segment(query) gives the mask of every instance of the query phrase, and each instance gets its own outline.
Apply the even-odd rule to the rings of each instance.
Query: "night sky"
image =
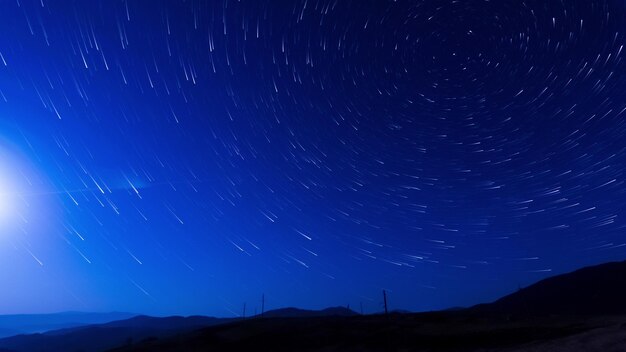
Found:
[[[488,302],[546,277],[588,265],[626,258],[626,50],[626,5],[622,0],[375,1],[357,0],[83,1],[7,0],[0,3],[0,313],[31,313],[65,311],[123,311],[148,314],[201,314],[237,317],[246,302],[249,314],[259,312],[263,293],[267,309],[290,306],[314,309],[340,305],[371,313],[382,311],[382,289],[388,290],[390,309],[431,310]]]

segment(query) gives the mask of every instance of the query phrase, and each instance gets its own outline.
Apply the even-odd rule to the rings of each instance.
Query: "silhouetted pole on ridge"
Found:
[[[243,310],[243,319],[247,318],[246,317],[246,304],[244,301]]]
[[[385,315],[389,314],[388,313],[387,298],[386,290],[383,289],[383,293],[384,305]]]
[[[261,311],[261,317],[265,316],[264,315],[264,311],[265,299],[264,293],[262,296],[262,300],[261,304],[262,302]]]

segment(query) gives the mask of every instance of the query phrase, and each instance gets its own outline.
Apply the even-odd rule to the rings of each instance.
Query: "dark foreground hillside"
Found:
[[[154,339],[113,350],[117,352],[130,351],[521,351],[624,351],[626,340],[626,317],[600,317],[592,319],[571,317],[513,320],[493,318],[487,319],[455,313],[432,313],[428,314],[395,314],[387,317],[381,316],[258,319],[208,328],[195,332],[164,339]]]
[[[626,261],[612,262],[583,268],[566,274],[554,276],[540,281],[519,291],[501,298],[492,303],[480,305],[472,308],[478,312],[522,315],[529,316],[554,315],[612,315],[621,314],[626,315]]]

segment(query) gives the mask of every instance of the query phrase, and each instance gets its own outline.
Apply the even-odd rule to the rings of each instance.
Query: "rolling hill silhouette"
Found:
[[[136,314],[119,312],[103,313],[63,312],[62,313],[42,314],[0,315],[0,338],[21,334],[25,334],[49,331],[55,329],[69,328],[93,324],[99,324],[132,317]]]
[[[362,316],[346,308],[338,307],[317,311],[287,308],[267,312],[263,315],[247,319],[215,318],[198,316],[158,318],[143,316],[107,323],[50,331],[42,334],[22,335],[0,339],[0,351],[156,351],[202,351],[210,349],[224,351],[259,350],[286,351],[350,350],[373,351],[377,350],[480,351],[506,349],[512,351],[622,351],[620,342],[626,339],[626,261],[594,266],[546,279],[494,302],[469,308],[425,313],[394,313],[387,315],[378,314]]]
[[[181,316],[165,317],[136,316],[131,318],[102,324],[98,324],[54,330],[43,333],[20,335],[0,339],[0,351],[6,350],[13,351],[101,351],[143,340],[157,337],[162,338],[185,332],[192,331],[208,327],[243,320],[236,318],[220,318],[200,316],[180,317]],[[283,318],[329,316],[344,316],[357,315],[353,311],[340,307],[335,307],[319,311],[288,308],[266,311],[265,317]]]
[[[43,333],[16,336],[0,339],[0,350],[21,351],[102,351],[152,337],[167,337],[185,331],[190,331],[218,324],[223,324],[234,320],[227,318],[218,318],[198,316],[184,317],[166,317],[162,318],[145,316],[137,316],[132,318],[103,324],[97,324],[65,329],[54,330]]]
[[[547,278],[519,291],[501,298],[492,303],[475,306],[471,309],[480,312],[531,315],[531,316],[556,314],[561,315],[603,315],[626,314],[626,260],[587,267],[565,274]]]
[[[512,351],[623,351],[622,341],[626,338],[626,295],[626,261],[595,266],[546,279],[494,302],[466,309],[458,309],[429,313],[358,316],[259,319],[216,326],[159,340],[149,340],[133,346],[127,346],[114,350],[119,352],[136,351],[199,351],[211,348],[222,351],[257,350],[288,351],[321,351],[334,350],[385,351],[401,350],[424,351],[498,351],[504,349]]]

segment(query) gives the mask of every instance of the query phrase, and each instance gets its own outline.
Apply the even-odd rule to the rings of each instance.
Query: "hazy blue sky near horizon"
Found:
[[[528,1],[364,0],[79,1],[7,0],[0,5],[0,314],[66,311],[125,311],[148,314],[204,314],[229,317],[240,314],[245,301],[250,314],[260,310],[261,294],[266,294],[266,309],[288,306],[315,308],[342,305],[373,312],[382,310],[382,289],[387,290],[392,309],[429,310],[486,302],[543,278],[591,264],[626,259],[626,174],[625,4],[617,0]]]

